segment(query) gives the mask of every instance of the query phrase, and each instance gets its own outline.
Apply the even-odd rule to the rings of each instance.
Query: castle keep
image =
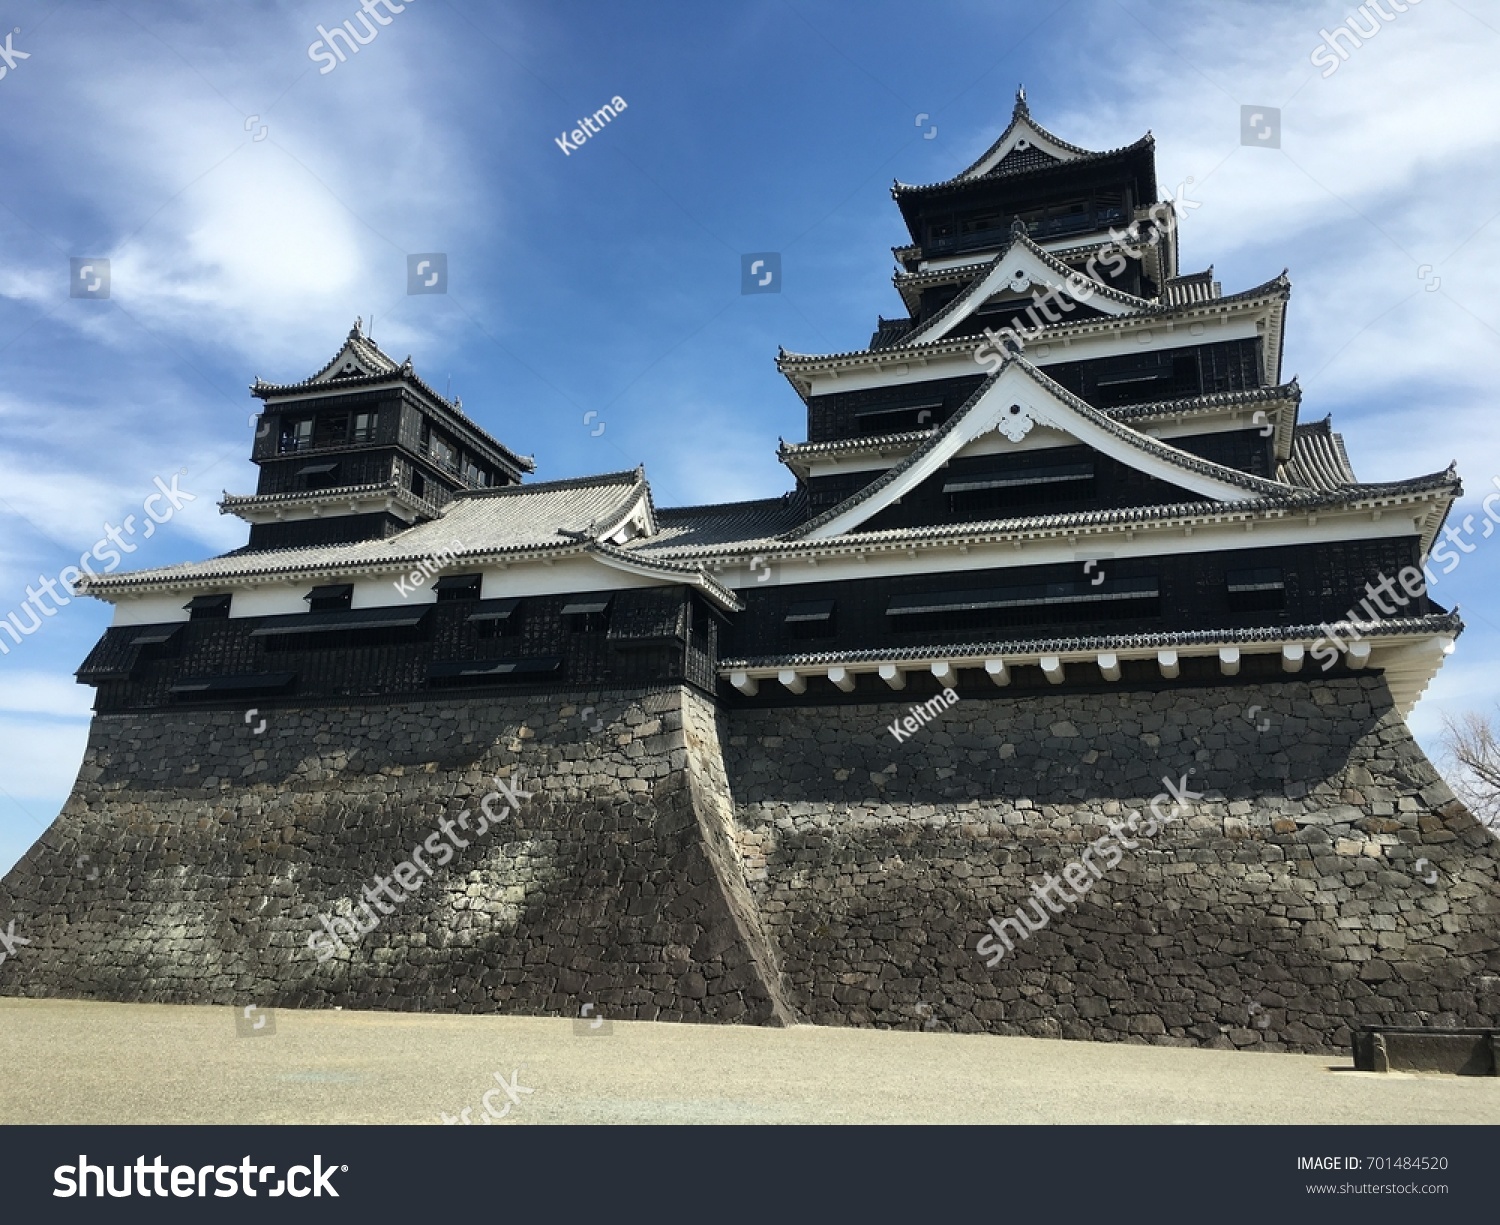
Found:
[[[137,1000],[598,1015],[617,1018],[897,1026],[1299,1050],[1336,1048],[1355,1024],[1466,1026],[1500,1023],[1499,847],[1436,776],[1403,721],[1461,632],[1459,620],[1413,583],[1462,488],[1454,471],[1360,483],[1330,422],[1300,420],[1301,390],[1281,375],[1288,278],[1225,294],[1212,272],[1178,268],[1178,203],[1157,187],[1152,137],[1103,153],[1065,143],[1033,121],[1023,94],[996,144],[950,181],[893,189],[912,241],[894,250],[904,311],[856,351],[777,358],[807,410],[806,440],[780,446],[790,491],[766,501],[658,508],[643,469],[549,482],[355,326],[332,361],[303,382],[253,385],[263,407],[253,449],[259,488],[221,503],[249,523],[249,546],[218,558],[86,580],[116,618],[77,674],[98,693],[86,760],[62,814],[0,886],[0,914],[31,942],[0,965],[0,993]],[[1106,865],[1084,853],[1168,788],[1183,801]],[[1078,895],[1026,928],[1016,914],[1062,871]],[[442,829],[446,859],[409,862]]]

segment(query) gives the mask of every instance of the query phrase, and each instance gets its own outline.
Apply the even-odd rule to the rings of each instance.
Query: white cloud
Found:
[[[27,717],[0,714],[0,778],[4,778],[6,791],[44,820],[50,820],[56,812],[37,813],[29,801],[42,797],[66,796],[71,789],[87,743],[88,725],[86,719],[40,720],[33,715]],[[50,686],[42,685],[38,701],[49,701]]]
[[[39,671],[7,671],[5,675],[5,685],[0,690],[0,712],[86,720],[90,717],[93,698],[93,689],[76,683],[72,678]]]

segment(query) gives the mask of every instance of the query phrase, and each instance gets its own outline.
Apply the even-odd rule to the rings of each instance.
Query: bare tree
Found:
[[[1470,710],[1458,716],[1444,715],[1445,729],[1441,744],[1452,765],[1450,781],[1456,794],[1480,820],[1493,828],[1500,829],[1500,733],[1490,715]]]

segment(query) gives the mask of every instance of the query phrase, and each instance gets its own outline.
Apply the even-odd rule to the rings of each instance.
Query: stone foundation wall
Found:
[[[692,689],[265,711],[260,734],[236,711],[97,716],[77,786],[56,823],[0,884],[0,925],[29,940],[0,965],[0,994],[150,1001],[519,1013],[673,1020],[897,1026],[1269,1049],[1336,1050],[1355,1024],[1500,1025],[1500,843],[1455,802],[1394,712],[1379,676],[1329,682],[965,698],[898,742],[887,729],[906,704],[720,709]],[[1055,912],[990,967],[975,945],[1119,821],[1164,790],[1164,778],[1202,794]],[[439,829],[464,818],[471,842],[341,955],[319,963],[307,940]],[[472,833],[496,777],[531,795],[481,838]]]
[[[788,1018],[763,970],[766,950],[746,948],[748,893],[700,825],[693,784],[702,768],[684,731],[684,690],[648,694],[527,697],[264,713],[268,724],[258,736],[238,711],[97,716],[77,786],[56,823],[0,884],[0,918],[31,942],[0,966],[0,993],[145,1001],[578,1015],[587,1002],[603,1017],[770,1023]],[[321,963],[306,944],[323,914],[347,913],[376,873],[387,875],[445,819],[468,845],[344,954]],[[533,796],[482,837],[472,836],[496,775]],[[721,848],[732,841],[721,827],[711,830]]]
[[[928,1027],[1092,1039],[1303,1050],[1347,1049],[1348,1026],[1365,1023],[1500,1026],[1500,843],[1456,802],[1393,710],[1382,679],[1372,676],[1345,681],[963,700],[898,744],[887,725],[906,708],[892,704],[731,712],[723,717],[729,785],[738,806],[741,848],[754,893],[781,954],[791,1004],[805,1020],[826,1024]],[[1203,797],[1148,839],[1101,874],[1076,905],[1061,905],[1033,935],[976,951],[989,919],[1010,916],[1115,822],[1182,778]]]

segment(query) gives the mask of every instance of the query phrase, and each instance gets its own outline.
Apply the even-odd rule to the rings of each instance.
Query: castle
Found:
[[[1023,92],[1000,139],[952,180],[892,191],[912,241],[894,250],[903,317],[882,320],[862,350],[777,358],[807,410],[807,439],[780,447],[791,490],[777,499],[658,508],[643,469],[549,482],[355,326],[331,362],[300,383],[256,383],[258,489],[220,504],[249,523],[249,546],[214,559],[85,580],[116,618],[77,674],[98,693],[88,751],[73,793],[51,829],[0,884],[0,911],[31,943],[0,967],[0,993],[136,1000],[536,1013],[642,1019],[902,1026],[1267,1049],[1330,1050],[1357,1024],[1494,1025],[1500,1016],[1497,845],[1437,777],[1403,722],[1462,629],[1415,581],[1461,487],[1454,471],[1362,484],[1328,421],[1300,422],[1301,389],[1280,370],[1290,283],[1285,275],[1225,296],[1212,271],[1180,272],[1177,217],[1191,202],[1158,191],[1152,137],[1103,153],[1067,144],[1034,121]],[[111,870],[91,880],[73,870],[80,853]]]

